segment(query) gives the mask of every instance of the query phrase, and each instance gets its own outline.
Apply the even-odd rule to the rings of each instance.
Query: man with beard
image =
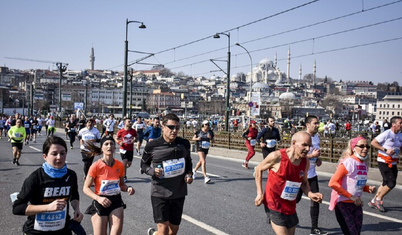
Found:
[[[311,192],[306,173],[309,168],[309,161],[307,161],[307,155],[312,144],[311,137],[307,132],[302,131],[297,133],[292,137],[290,149],[281,149],[270,154],[256,167],[255,178],[257,193],[255,200],[255,205],[259,206],[264,203],[268,217],[271,221],[271,226],[276,234],[287,234],[291,235],[295,234],[295,228],[299,221],[296,212],[296,198],[300,187],[304,193],[312,200],[316,202],[321,202],[323,197],[321,193],[315,193]],[[262,173],[267,170],[270,171],[264,194],[262,187]]]
[[[268,120],[268,125],[259,132],[256,139],[257,141],[260,145],[262,149],[263,158],[265,159],[271,152],[275,151],[277,143],[277,141],[281,141],[280,136],[279,130],[275,127],[275,121],[273,117],[269,117]],[[260,139],[262,138],[264,139],[261,143]]]

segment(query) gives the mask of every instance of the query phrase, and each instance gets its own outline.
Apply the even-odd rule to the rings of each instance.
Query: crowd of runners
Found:
[[[29,216],[23,228],[24,234],[72,234],[86,234],[80,223],[85,213],[90,215],[94,234],[122,234],[125,207],[120,193],[127,192],[130,196],[135,193],[134,187],[127,185],[127,169],[131,167],[134,155],[142,156],[139,172],[151,176],[151,203],[156,228],[149,228],[147,234],[177,234],[181,220],[188,185],[196,178],[197,170],[201,168],[205,184],[212,182],[206,171],[206,162],[208,151],[214,140],[214,125],[212,120],[206,120],[192,127],[194,132],[192,139],[200,160],[193,166],[191,156],[191,145],[189,140],[178,137],[178,131],[188,122],[183,122],[173,113],[147,120],[141,118],[116,120],[113,114],[102,121],[92,118],[70,116],[63,121],[65,136],[61,138],[54,135],[55,123],[53,117],[21,117],[18,113],[14,116],[2,118],[0,122],[1,136],[10,140],[13,151],[13,164],[20,166],[21,150],[32,141],[36,143],[38,135],[47,135],[42,151],[44,163],[25,180],[13,206],[13,214]],[[298,220],[295,206],[300,200],[303,193],[311,199],[310,215],[311,219],[311,234],[328,234],[318,226],[320,206],[323,197],[319,190],[316,168],[323,164],[320,158],[320,139],[318,135],[320,124],[316,116],[308,116],[305,121],[305,130],[292,134],[290,148],[277,150],[277,144],[282,138],[273,118],[268,118],[265,126],[257,129],[257,123],[252,120],[245,128],[243,135],[248,150],[248,154],[242,166],[247,169],[249,160],[254,156],[256,146],[261,147],[264,159],[254,170],[257,193],[255,200],[255,206],[264,205],[267,218],[276,234],[294,234]],[[335,209],[336,217],[344,234],[360,234],[363,220],[361,197],[363,191],[376,194],[368,206],[385,212],[384,198],[396,185],[397,170],[396,163],[402,146],[401,117],[393,117],[389,123],[390,128],[380,134],[368,144],[368,140],[361,136],[351,138],[341,158],[336,172],[328,184],[332,189],[330,210]],[[377,191],[374,186],[367,186],[367,153],[370,146],[380,151],[377,158],[383,179],[382,184]],[[78,180],[75,172],[67,168],[66,161],[68,149],[73,149],[77,139],[83,162],[84,184],[82,191],[78,187]],[[81,210],[79,200],[79,191],[94,200],[88,208]],[[269,172],[265,191],[262,186],[262,176],[265,171]],[[120,154],[121,160],[114,157],[117,147]],[[72,219],[69,215],[70,206],[74,210]],[[97,124],[101,125],[98,131]]]

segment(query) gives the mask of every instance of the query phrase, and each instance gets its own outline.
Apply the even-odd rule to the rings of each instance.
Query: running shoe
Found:
[[[13,159],[13,164],[16,164],[16,158]]]
[[[17,159],[15,164],[18,166],[20,166],[20,164],[18,160]]]
[[[70,146],[70,149],[73,149],[73,146]]]
[[[316,235],[327,234],[329,233],[321,230],[322,229],[316,228],[314,229],[312,229],[310,233],[310,235]]]
[[[196,172],[197,171],[193,170],[193,176],[192,177],[194,181],[196,178]]]
[[[204,183],[207,184],[212,181],[211,180],[208,176],[206,178],[205,176]]]
[[[153,228],[149,228],[147,232],[148,235],[154,235],[155,232],[156,234],[156,230]]]
[[[246,168],[244,169],[249,169],[248,164],[249,163],[245,162],[242,164],[242,167]]]
[[[377,209],[381,212],[385,212],[386,211],[383,205],[383,201],[379,200],[375,200],[375,203],[374,203],[370,201],[368,204],[368,206],[372,208]]]

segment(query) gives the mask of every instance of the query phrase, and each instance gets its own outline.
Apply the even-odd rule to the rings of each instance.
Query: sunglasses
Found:
[[[355,147],[358,147],[363,149],[364,148],[370,149],[370,146],[368,145],[355,145]]]
[[[170,130],[174,131],[172,130],[179,130],[180,128],[180,126],[178,125],[166,125],[166,128],[167,126]]]

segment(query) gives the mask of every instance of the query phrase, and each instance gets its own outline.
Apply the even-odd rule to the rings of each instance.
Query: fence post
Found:
[[[334,154],[333,153],[333,139],[332,135],[328,135],[330,136],[330,162],[333,162],[334,155],[333,157]]]
[[[232,148],[231,147],[230,142],[231,144],[231,138],[230,131],[228,131],[228,149]]]

